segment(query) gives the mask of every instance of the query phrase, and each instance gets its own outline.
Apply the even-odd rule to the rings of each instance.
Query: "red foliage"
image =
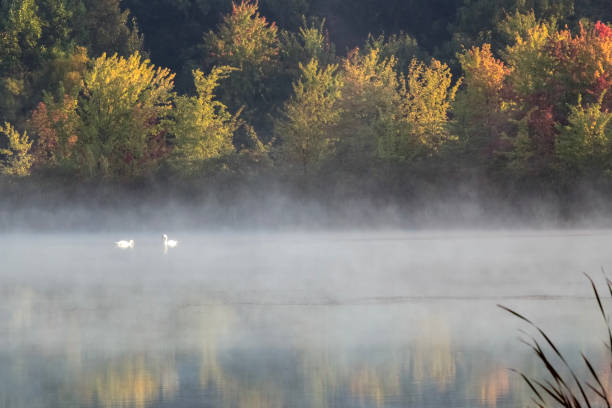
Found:
[[[555,127],[556,121],[552,104],[551,105],[539,107],[533,111],[529,117],[528,123],[537,154],[547,156],[554,154],[555,140]]]
[[[595,31],[600,38],[604,39],[608,39],[612,38],[612,28],[610,28],[607,24],[600,22],[602,21],[597,21],[595,24]]]
[[[76,143],[78,138],[75,132],[75,102],[67,94],[61,103],[48,106],[45,102],[40,102],[32,112],[31,117],[28,123],[30,128],[38,138],[37,142],[34,148],[34,156],[37,164],[55,161],[59,156],[64,157],[69,156],[72,148]]]
[[[133,154],[131,152],[127,152],[124,157],[124,161],[126,164],[130,164],[133,160]]]
[[[29,123],[30,126],[38,137],[38,139],[34,149],[34,155],[36,163],[39,164],[43,163],[48,160],[56,149],[58,144],[58,139],[57,134],[54,128],[47,109],[47,105],[43,102],[40,102],[32,113]]]

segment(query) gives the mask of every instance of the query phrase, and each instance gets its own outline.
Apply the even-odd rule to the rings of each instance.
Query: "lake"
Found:
[[[166,232],[181,244],[164,254],[160,232],[148,234],[0,234],[0,408],[119,407],[123,408],[252,407],[522,407],[530,400],[529,390],[509,367],[538,375],[536,360],[518,338],[527,325],[495,306],[499,302],[526,315],[547,330],[576,367],[580,367],[578,351],[585,351],[602,371],[608,366],[602,346],[606,334],[584,271],[602,283],[601,267],[612,270],[612,231],[474,231],[270,233],[222,233]],[[112,245],[117,239],[135,239],[135,248],[122,251]]]

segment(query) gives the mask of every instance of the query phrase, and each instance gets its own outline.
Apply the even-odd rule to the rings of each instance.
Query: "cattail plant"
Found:
[[[552,407],[585,408],[605,407],[610,408],[609,384],[603,381],[591,362],[584,353],[580,353],[587,370],[586,375],[582,377],[578,376],[563,354],[547,334],[539,327],[526,317],[503,305],[497,306],[526,322],[536,330],[539,336],[527,334],[528,340],[521,339],[533,352],[544,368],[548,378],[537,378],[516,370],[512,370],[521,376],[532,392],[531,402],[541,408]],[[598,290],[593,280],[585,274],[591,285],[594,293],[598,308],[604,320],[608,335],[607,343],[604,342],[607,354],[612,357],[612,330]],[[607,290],[612,298],[612,281],[606,277]]]

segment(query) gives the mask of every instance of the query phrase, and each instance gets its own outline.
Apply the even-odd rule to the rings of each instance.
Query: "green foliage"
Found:
[[[1,44],[0,53],[3,69],[8,69],[10,72],[19,67],[20,57],[25,53],[36,47],[42,35],[42,22],[38,15],[38,8],[35,0],[14,0],[16,1],[2,3],[2,14],[4,17],[1,22],[2,34],[0,37]]]
[[[7,148],[0,149],[0,174],[22,177],[30,175],[30,170],[33,163],[33,157],[30,151],[32,146],[32,142],[25,131],[22,135],[13,128],[7,121],[2,127],[0,124],[0,134],[2,134],[7,138],[8,144]]]
[[[512,84],[514,92],[520,97],[525,98],[536,93],[548,93],[551,89],[551,83],[552,75],[556,67],[556,62],[547,49],[551,34],[555,32],[555,27],[545,23],[541,23],[534,27],[529,29],[524,36],[517,36],[514,45],[508,47],[504,53],[504,58],[507,64],[513,68],[512,72],[509,79]]]
[[[98,176],[127,177],[145,174],[153,168],[158,160],[163,156],[167,127],[166,118],[170,113],[173,94],[173,75],[169,70],[155,67],[147,60],[143,60],[137,52],[127,59],[116,55],[108,57],[104,54],[93,62],[92,69],[85,74],[77,109],[79,117],[77,149],[78,166],[83,176]]]
[[[232,66],[243,70],[250,68],[263,72],[276,58],[278,54],[277,26],[273,23],[269,24],[266,19],[259,14],[257,2],[243,1],[239,4],[234,3],[232,12],[224,17],[216,32],[211,31],[205,35],[205,46],[209,53],[209,57],[212,63]]]
[[[529,32],[537,27],[539,23],[532,9],[525,13],[521,13],[518,9],[513,13],[506,14],[504,19],[497,24],[497,31],[502,39],[503,43],[510,45],[514,44],[517,38],[525,38],[529,33]]]
[[[461,80],[459,80],[452,84],[452,75],[448,66],[434,59],[428,66],[414,59],[410,66],[407,75],[407,86],[403,101],[404,122],[408,125],[411,138],[415,140],[428,151],[436,153],[442,144],[455,139],[448,130],[449,113]]]
[[[207,77],[200,70],[195,70],[193,74],[197,95],[192,97],[180,96],[175,99],[174,124],[171,130],[175,137],[173,149],[170,160],[174,169],[184,175],[194,175],[199,173],[208,160],[218,158],[229,154],[234,151],[232,141],[239,124],[238,119],[238,114],[232,115],[224,104],[216,100],[214,92],[219,85],[220,81],[228,77],[234,69],[229,67],[215,67]]]
[[[296,78],[302,73],[299,64],[305,64],[314,58],[319,61],[319,65],[323,66],[334,63],[336,58],[334,45],[329,41],[329,35],[325,26],[325,20],[313,18],[309,20],[303,17],[302,23],[297,32],[281,31],[281,45],[280,52],[284,67],[283,71],[288,72],[291,76]]]
[[[342,77],[343,81],[342,96],[339,105],[343,113],[337,128],[337,134],[339,138],[339,158],[342,163],[355,169],[370,165],[373,159],[380,155],[385,156],[393,154],[389,150],[394,149],[392,140],[398,130],[396,126],[402,102],[402,91],[404,84],[395,70],[396,61],[395,57],[382,58],[380,49],[373,49],[366,54],[362,54],[355,48],[343,62],[342,67]]]
[[[534,159],[536,159],[536,147],[529,131],[529,125],[528,121],[531,111],[525,117],[519,120],[512,120],[516,125],[517,130],[514,136],[510,136],[504,133],[501,137],[502,141],[507,145],[507,149],[500,149],[495,152],[505,163],[506,168],[501,170],[508,172],[514,177],[537,176],[538,169],[534,163]]]
[[[612,118],[612,113],[602,110],[602,101],[604,93],[598,102],[584,106],[580,97],[576,106],[570,106],[570,113],[568,117],[568,124],[564,126],[558,125],[559,133],[556,140],[556,154],[564,170],[573,173],[577,172],[581,173],[590,170],[595,170],[600,173],[611,170],[611,155],[612,129],[610,129],[610,122]]]
[[[0,28],[0,120],[16,121],[24,104],[31,96],[31,84],[33,80],[30,71],[31,67],[39,68],[43,57],[43,50],[38,46],[43,30],[43,23],[39,17],[37,3],[33,0],[16,0],[1,3]]]
[[[319,67],[319,61],[314,57],[307,65],[299,65],[302,74],[301,78],[293,85],[294,95],[285,103],[282,119],[276,122],[276,133],[281,141],[281,153],[286,162],[300,166],[303,173],[307,174],[311,168],[318,166],[322,161],[333,153],[336,141],[333,135],[333,130],[340,117],[341,111],[337,105],[341,94],[342,83],[337,74],[338,65],[329,65],[325,67]]]
[[[119,0],[38,0],[4,0],[0,6],[0,119],[24,124],[26,113],[40,101],[45,90],[56,91],[59,86],[54,75],[56,60],[65,59],[85,49],[96,55],[106,51],[128,55],[140,48],[142,40],[136,29],[127,27],[128,12],[119,10]]]
[[[514,41],[514,35],[509,35],[508,30],[516,30],[516,34],[528,26],[531,13],[540,22],[546,22],[551,23],[558,22],[562,24],[570,23],[574,16],[574,0],[543,1],[535,0],[475,0],[466,2],[457,10],[456,19],[449,27],[457,46],[468,48],[486,43],[492,44],[493,49],[500,50]]]
[[[452,84],[452,75],[448,66],[434,59],[429,65],[414,59],[409,66],[405,77],[396,72],[396,60],[394,56],[383,58],[380,49],[375,48],[363,55],[356,50],[344,61],[342,73],[343,82],[342,95],[339,105],[343,112],[337,130],[340,140],[340,153],[344,162],[360,167],[375,158],[407,160],[420,155],[429,155],[435,153],[445,143],[454,139],[448,129],[450,108],[461,81]]]
[[[367,53],[374,49],[380,50],[381,56],[384,58],[394,57],[397,61],[396,66],[397,71],[404,73],[408,72],[410,65],[415,58],[421,60],[428,60],[429,56],[419,45],[416,39],[408,34],[401,32],[398,34],[393,34],[387,37],[383,34],[376,36],[369,34],[363,51]]]
[[[84,0],[85,7],[85,11],[82,17],[83,20],[81,24],[84,37],[80,42],[89,49],[90,54],[95,57],[99,56],[104,53],[115,54],[126,57],[136,52],[143,53],[143,37],[139,32],[135,19],[131,18],[128,10],[122,11],[119,4],[119,0]]]
[[[454,122],[453,129],[472,164],[481,164],[491,158],[502,135],[508,131],[511,118],[509,114],[510,105],[502,96],[505,86],[505,82],[511,70],[500,60],[494,57],[489,44],[485,44],[481,47],[475,47],[458,55],[458,59],[464,72],[463,89],[458,93],[454,106]]]
[[[283,160],[276,161],[315,175],[317,169],[345,171],[354,175],[430,166],[435,176],[443,160],[489,175],[497,172],[510,180],[534,178],[556,183],[551,175],[556,173],[561,179],[609,172],[609,114],[612,108],[612,26],[589,20],[600,14],[607,19],[612,15],[601,0],[540,1],[536,0],[389,0],[383,8],[378,1],[244,0],[239,3],[225,0],[0,0],[0,124],[6,120],[33,137],[31,160],[41,170],[60,169],[84,177],[130,178],[153,175],[163,162],[182,175],[199,175],[218,164],[239,174],[272,165],[268,153]],[[149,49],[154,61],[163,61],[184,77],[179,96],[174,93],[174,74],[143,59]],[[341,49],[354,49],[343,56],[337,56],[333,38]]]
[[[244,108],[246,117],[261,126],[266,122],[261,120],[265,110],[269,106],[270,92],[269,81],[278,62],[279,48],[278,29],[274,23],[270,24],[266,19],[259,14],[257,2],[243,0],[239,5],[234,2],[232,12],[224,16],[216,32],[210,31],[204,37],[204,46],[207,52],[207,60],[210,66],[231,66],[237,68],[226,82],[219,97],[233,111]]]

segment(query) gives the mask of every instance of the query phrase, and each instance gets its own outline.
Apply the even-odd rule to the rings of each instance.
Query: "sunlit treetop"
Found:
[[[581,23],[579,34],[573,35],[569,29],[561,30],[552,37],[550,43],[551,53],[559,64],[557,81],[570,89],[575,97],[580,93],[593,96],[593,102],[612,85],[612,29],[604,23],[598,22],[590,27],[584,27]],[[610,101],[604,101],[604,106],[610,107]]]
[[[233,3],[232,12],[224,16],[216,32],[210,32],[205,35],[205,44],[210,54],[210,58],[216,64],[230,65],[241,69],[245,63],[260,66],[269,62],[277,56],[279,51],[279,42],[277,36],[278,29],[274,23],[270,23],[258,12],[258,1],[244,0],[240,4]]]
[[[495,97],[502,89],[504,82],[511,70],[503,61],[494,57],[492,53],[490,44],[485,43],[482,47],[474,47],[457,56],[464,73],[464,83],[468,89],[481,94],[486,97],[491,98]]]
[[[386,58],[382,57],[380,49],[376,48],[371,49],[362,55],[357,47],[345,58],[342,64],[344,82],[346,83],[345,91],[352,94],[372,96],[371,92],[381,92],[386,93],[389,98],[388,102],[392,102],[392,96],[397,90],[400,85],[400,81],[395,68],[398,60],[393,56]],[[375,98],[370,100],[375,103]]]

